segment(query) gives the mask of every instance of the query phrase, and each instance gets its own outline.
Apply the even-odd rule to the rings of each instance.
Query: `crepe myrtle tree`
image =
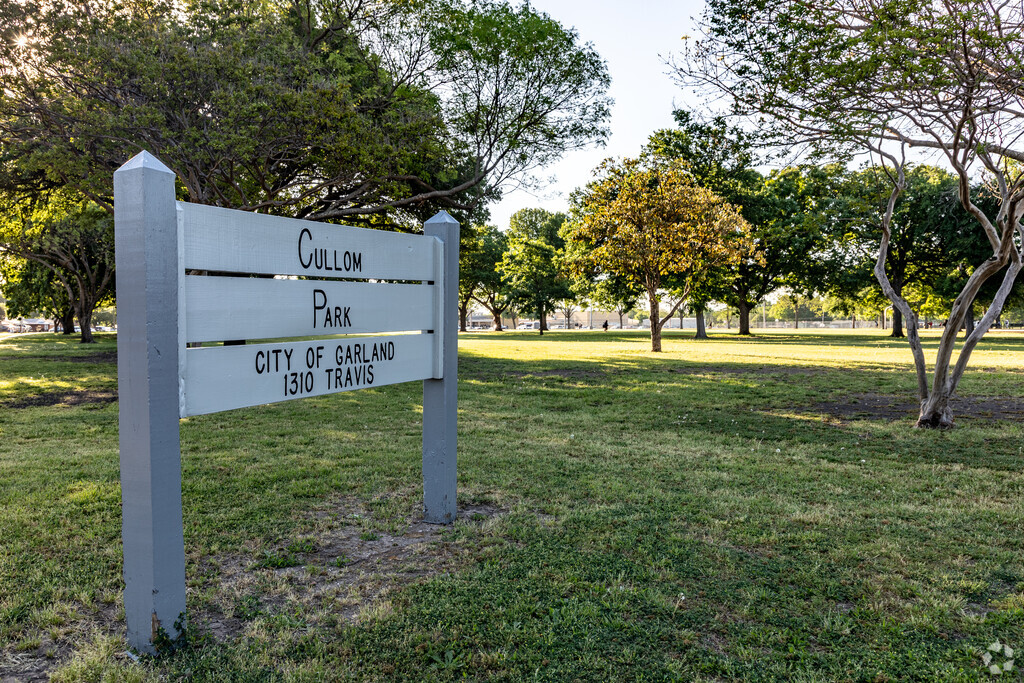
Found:
[[[818,152],[844,159],[856,151],[870,154],[886,177],[891,191],[879,214],[879,247],[873,271],[884,293],[907,321],[907,339],[914,359],[920,408],[918,427],[950,428],[955,420],[949,404],[977,344],[997,318],[1022,267],[1024,196],[1024,175],[1018,162],[1024,161],[1024,104],[1020,84],[1024,79],[1024,5],[988,0],[750,0],[709,0],[696,37],[672,64],[682,84],[726,101],[730,113],[760,127],[767,142],[790,146],[808,143]],[[978,262],[951,305],[930,376],[917,329],[918,314],[891,283],[886,266],[893,233],[893,218],[907,186],[907,152],[937,152],[956,176],[958,200],[975,221],[975,239],[988,246],[988,256]],[[1001,280],[989,306],[963,344],[955,363],[952,358],[958,332],[983,285],[994,277]],[[971,191],[972,178],[983,173],[997,200],[995,210],[985,211]]]
[[[748,226],[736,208],[711,191],[695,184],[684,163],[648,156],[640,159],[606,160],[595,171],[596,179],[573,195],[570,219],[563,231],[567,244],[567,260],[574,268],[595,274],[622,277],[643,288],[647,296],[651,322],[651,346],[653,353],[662,351],[662,327],[710,274],[742,257],[748,237]],[[662,313],[661,304],[666,297],[671,301],[667,313]]]

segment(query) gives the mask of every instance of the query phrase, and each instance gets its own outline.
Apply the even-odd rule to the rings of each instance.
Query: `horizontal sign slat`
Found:
[[[185,342],[261,339],[323,335],[416,331],[433,329],[435,287],[429,285],[259,278],[202,276],[185,276]]]
[[[435,335],[411,334],[272,344],[195,348],[186,350],[188,369],[183,388],[182,417],[209,413],[288,400],[432,378]]]
[[[433,249],[438,242],[433,237],[321,223],[179,202],[178,207],[183,224],[184,240],[184,265],[185,269],[221,272],[348,278],[352,279],[435,280]]]

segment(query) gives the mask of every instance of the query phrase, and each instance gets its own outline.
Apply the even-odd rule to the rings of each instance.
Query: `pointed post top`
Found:
[[[458,225],[458,222],[447,212],[442,210],[426,221],[426,223],[433,224],[451,224]]]
[[[147,151],[143,150],[123,164],[115,173],[132,170],[144,169],[174,175],[174,172],[161,162],[158,158]]]

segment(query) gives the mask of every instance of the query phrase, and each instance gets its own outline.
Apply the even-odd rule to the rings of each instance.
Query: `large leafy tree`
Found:
[[[32,189],[56,185],[73,187],[109,209],[112,171],[143,147],[173,168],[188,201],[328,220],[399,224],[421,220],[443,207],[468,218],[509,183],[529,182],[531,171],[566,151],[603,139],[608,112],[606,67],[594,50],[545,14],[498,0],[383,1],[345,0],[243,2],[234,0],[187,3],[153,0],[126,3],[0,0],[0,147],[6,170],[0,183]]]
[[[471,231],[464,230],[461,237],[459,297],[460,331],[466,331],[469,306],[474,301],[484,306],[492,315],[495,331],[501,331],[501,315],[509,304],[507,288],[497,270],[497,266],[501,261],[507,246],[506,236],[497,227],[490,225],[472,226]]]
[[[0,258],[0,278],[7,301],[7,314],[13,317],[31,316],[37,314],[53,319],[60,327],[63,334],[70,335],[74,333],[75,310],[70,301],[67,290],[51,269],[38,262],[7,254]]]
[[[713,190],[725,200],[738,207],[750,227],[750,239],[746,242],[748,253],[707,280],[690,304],[698,315],[698,337],[704,336],[701,314],[711,300],[721,300],[736,308],[739,314],[739,335],[750,335],[750,312],[771,292],[784,285],[801,284],[816,279],[818,262],[813,258],[821,239],[821,233],[806,220],[819,184],[814,177],[821,174],[808,168],[789,167],[764,176],[754,168],[761,161],[756,154],[756,140],[740,127],[732,125],[721,115],[706,121],[698,120],[691,111],[677,110],[674,114],[678,127],[656,131],[649,139],[647,150],[653,155],[681,160],[698,183]]]
[[[975,347],[996,319],[1023,265],[1024,174],[1013,162],[1023,160],[1024,109],[1021,94],[1024,12],[1019,3],[995,3],[988,0],[954,0],[938,3],[922,0],[710,0],[701,25],[701,36],[675,65],[684,83],[725,96],[731,112],[758,124],[771,142],[789,145],[809,143],[820,152],[845,157],[851,152],[869,152],[883,166],[891,191],[879,215],[880,246],[874,272],[884,293],[908,322],[908,339],[914,359],[921,410],[917,424],[923,427],[951,427],[954,419],[948,402],[960,381]],[[974,219],[976,240],[988,246],[988,257],[977,263],[951,307],[947,324],[940,341],[931,379],[917,330],[917,312],[894,288],[886,272],[894,212],[907,184],[905,154],[907,149],[938,152],[956,175],[959,201]],[[952,359],[957,333],[983,285],[992,278],[1002,278],[997,291],[975,329],[966,338],[954,364]],[[998,201],[995,211],[984,211],[969,191],[979,168],[991,177]]]
[[[541,335],[547,328],[547,315],[556,309],[557,303],[574,297],[570,279],[563,270],[561,253],[564,243],[559,232],[566,219],[564,214],[551,212],[541,209],[523,209],[512,215],[507,233],[507,248],[497,268],[508,287],[508,296],[521,312],[535,314],[540,322],[539,331]]]
[[[47,192],[44,200],[7,197],[0,205],[3,209],[0,219],[0,257],[30,261],[48,270],[62,287],[80,325],[82,343],[93,342],[91,326],[93,310],[112,294],[114,283],[114,261],[113,218],[99,206],[63,192]]]
[[[709,190],[696,184],[683,163],[652,158],[642,159],[606,160],[596,171],[596,179],[573,195],[571,219],[564,232],[568,245],[567,251],[576,267],[596,274],[622,277],[642,287],[647,296],[650,314],[652,351],[661,352],[661,331],[663,326],[711,273],[742,258],[747,226],[737,209]],[[661,302],[671,288],[673,303],[665,316],[661,311]]]
[[[507,235],[495,227],[488,225],[483,228],[479,236],[479,254],[476,267],[476,286],[474,290],[474,299],[492,315],[492,327],[494,331],[502,331],[502,315],[513,303],[512,293],[498,268],[508,247]]]
[[[885,262],[886,275],[896,296],[909,299],[910,291],[934,289],[958,268],[962,247],[975,247],[972,257],[977,260],[977,241],[962,238],[970,233],[973,220],[963,209],[957,196],[957,182],[955,176],[934,166],[920,165],[906,170],[906,187],[892,214],[888,257]],[[876,167],[849,174],[843,186],[842,198],[849,214],[840,226],[844,233],[840,239],[853,258],[852,270],[870,275],[878,250],[881,231],[879,225],[880,205],[886,202],[891,191],[887,176]],[[894,307],[892,318],[892,337],[905,337],[902,312],[899,307]]]

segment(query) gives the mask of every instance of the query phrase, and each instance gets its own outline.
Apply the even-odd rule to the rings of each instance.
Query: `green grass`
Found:
[[[117,386],[114,362],[112,335],[87,348],[45,336],[0,338],[0,675],[7,657],[53,654],[57,680],[489,680],[976,680],[987,678],[980,652],[996,639],[1024,648],[1024,432],[1019,421],[961,417],[953,432],[914,431],[910,414],[897,420],[873,416],[872,402],[912,403],[914,382],[907,345],[876,333],[788,331],[745,339],[723,334],[703,342],[667,333],[664,354],[652,354],[642,333],[471,334],[460,337],[459,504],[501,511],[462,520],[430,547],[437,570],[360,597],[308,590],[312,582],[360,567],[346,555],[318,564],[320,541],[348,524],[361,544],[401,535],[420,502],[421,393],[414,383],[186,419],[181,426],[190,611],[201,624],[182,651],[137,665],[122,657],[121,565],[116,403],[101,400]],[[959,394],[1024,406],[1024,334],[990,335],[977,350]],[[32,405],[32,397],[67,395],[91,391],[97,402]],[[229,636],[202,632],[210,615],[234,619]],[[342,613],[347,599],[363,606],[354,617]],[[829,407],[839,403],[855,407],[838,418]]]

